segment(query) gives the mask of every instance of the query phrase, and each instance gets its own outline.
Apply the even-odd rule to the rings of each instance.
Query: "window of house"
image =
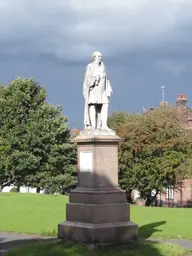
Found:
[[[169,186],[166,190],[166,198],[169,199],[174,199],[174,190],[172,186]]]

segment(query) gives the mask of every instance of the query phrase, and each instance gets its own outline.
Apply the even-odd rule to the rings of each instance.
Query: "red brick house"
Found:
[[[158,206],[173,207],[192,207],[192,176],[191,179],[187,179],[183,180],[182,185],[179,189],[174,189],[171,187],[165,189],[161,194],[157,196],[157,200],[156,202]],[[192,135],[192,109],[189,109],[187,105],[188,101],[186,97],[182,94],[179,94],[176,103],[176,109],[181,116],[184,126],[184,128],[188,130]],[[139,199],[139,193],[138,191],[134,191],[133,196],[135,199]],[[165,102],[160,102],[160,107],[168,106],[168,102],[164,101]],[[138,200],[138,204],[143,205],[145,205],[143,201]],[[143,109],[143,113],[148,110],[147,109]],[[151,111],[155,108],[150,108]]]
[[[181,188],[179,189],[174,189],[171,187],[168,188],[164,190],[164,192],[157,196],[158,205],[160,205],[166,207],[192,207],[192,179],[187,179],[185,180],[184,180]]]
[[[182,187],[179,189],[174,189],[170,187],[166,189],[165,190],[161,195],[158,195],[158,200],[161,204],[162,206],[175,207],[182,207],[191,206],[192,208],[192,178],[190,179],[183,180]],[[176,107],[179,112],[183,118],[183,123],[184,121],[185,128],[192,131],[192,112],[187,106],[188,101],[186,97],[182,94],[180,94],[176,102]]]

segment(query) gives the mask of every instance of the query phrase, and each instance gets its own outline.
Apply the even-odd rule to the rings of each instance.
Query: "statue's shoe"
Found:
[[[102,130],[112,131],[109,127],[105,126],[106,127],[101,127]]]

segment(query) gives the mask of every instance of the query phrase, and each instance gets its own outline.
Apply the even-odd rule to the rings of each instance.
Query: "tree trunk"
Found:
[[[148,195],[146,199],[145,206],[150,206],[152,202],[151,199],[151,195]]]
[[[3,188],[2,184],[1,186],[0,184],[0,192],[2,192]]]
[[[36,189],[36,193],[40,193],[40,189],[41,191],[40,187],[37,187]]]
[[[21,186],[17,185],[17,192],[20,192],[20,187]]]
[[[126,190],[127,197],[127,201],[130,203],[133,203],[132,190]]]

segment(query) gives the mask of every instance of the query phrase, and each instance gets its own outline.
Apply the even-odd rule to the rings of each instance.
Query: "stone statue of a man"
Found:
[[[110,130],[107,125],[109,99],[112,93],[112,89],[109,82],[104,64],[102,60],[102,56],[100,52],[95,52],[91,55],[93,60],[87,67],[83,87],[83,93],[85,100],[84,119],[84,123],[85,129],[95,129]]]

